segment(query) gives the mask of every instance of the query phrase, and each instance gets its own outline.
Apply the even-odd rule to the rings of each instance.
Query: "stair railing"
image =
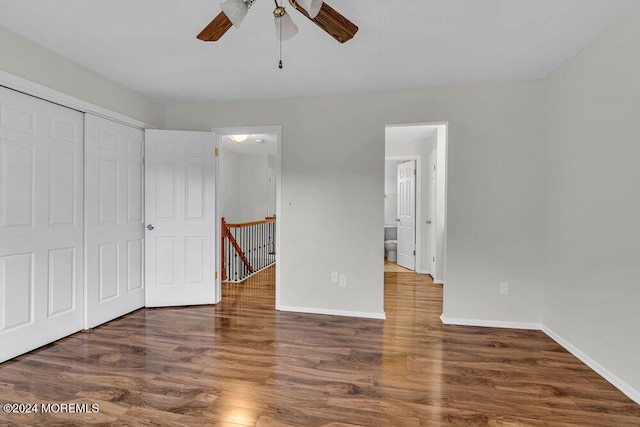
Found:
[[[230,282],[240,282],[267,267],[275,263],[275,245],[276,217],[267,217],[263,220],[236,224],[227,223],[222,217],[222,238],[221,246],[222,268],[222,280]]]

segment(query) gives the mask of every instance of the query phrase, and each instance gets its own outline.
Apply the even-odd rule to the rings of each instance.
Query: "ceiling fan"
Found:
[[[292,7],[309,19],[339,42],[343,43],[351,39],[358,30],[358,27],[334,9],[321,0],[288,0]],[[222,11],[198,34],[197,38],[203,41],[217,41],[233,26],[238,28],[249,10],[256,0],[228,0],[220,4]],[[276,38],[281,41],[289,39],[295,35],[298,30],[283,6],[279,5],[277,0],[275,0],[277,6],[273,12],[276,26]]]

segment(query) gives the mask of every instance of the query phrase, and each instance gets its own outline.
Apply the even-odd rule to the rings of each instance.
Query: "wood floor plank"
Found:
[[[558,426],[640,426],[640,407],[545,335],[534,331],[443,325],[439,317],[442,311],[442,285],[435,285],[429,277],[389,266],[385,267],[385,321],[275,311],[275,268],[270,268],[239,284],[223,284],[223,301],[217,305],[140,310],[89,331],[77,334],[0,365],[0,403],[84,403],[100,405],[98,413],[10,414],[0,412],[0,426],[213,426],[352,426]]]

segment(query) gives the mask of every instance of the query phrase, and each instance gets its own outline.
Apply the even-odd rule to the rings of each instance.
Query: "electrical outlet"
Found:
[[[500,282],[500,294],[503,295],[508,295],[509,293],[509,284],[505,282]]]
[[[339,285],[342,287],[346,287],[347,285],[347,280],[346,275],[340,275]]]
[[[339,273],[337,272],[332,272],[330,277],[331,277],[330,279],[332,283],[338,283],[338,279]]]

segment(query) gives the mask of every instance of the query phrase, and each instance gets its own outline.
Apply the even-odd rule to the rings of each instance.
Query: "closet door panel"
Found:
[[[143,207],[143,151],[144,131],[88,114],[85,117],[85,154],[86,209],[85,213],[86,233],[86,271],[87,291],[85,328],[91,328],[135,310],[144,306],[143,265],[144,232],[143,223],[144,216]]]
[[[82,113],[4,88],[0,88],[0,362],[81,330],[83,323],[83,198],[82,169],[83,145],[83,117]]]

